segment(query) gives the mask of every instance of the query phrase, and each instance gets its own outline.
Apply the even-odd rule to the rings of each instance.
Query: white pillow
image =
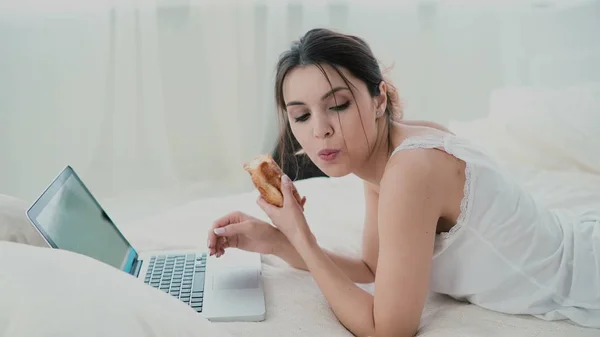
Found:
[[[506,137],[506,147],[516,152],[516,157],[526,165],[553,170],[578,170],[600,174],[600,119],[600,82],[591,82],[567,87],[529,87],[497,89],[492,94],[487,130]]]
[[[7,241],[23,243],[36,246],[46,247],[47,244],[26,217],[25,213],[28,207],[28,204],[21,200],[10,196],[0,194],[0,241]]]
[[[523,171],[536,172],[541,170],[566,171],[571,171],[573,165],[572,160],[558,154],[552,148],[547,148],[543,152],[536,143],[529,140],[523,140],[513,134],[502,125],[493,122],[488,118],[482,118],[466,122],[462,121],[451,121],[448,126],[450,130],[459,136],[468,139],[476,144],[504,166],[517,174]]]
[[[34,336],[88,337],[113,336],[141,337],[156,336],[196,336],[200,337],[217,336],[229,336],[221,328],[203,318],[188,306],[169,295],[149,286],[129,275],[110,266],[85,256],[62,250],[37,247],[11,242],[0,242],[0,333],[3,337]]]

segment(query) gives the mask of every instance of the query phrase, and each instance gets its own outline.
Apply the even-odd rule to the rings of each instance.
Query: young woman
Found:
[[[413,336],[417,331],[428,291],[445,294],[489,309],[511,314],[529,314],[548,320],[569,319],[580,325],[600,328],[600,216],[581,217],[544,209],[481,150],[435,123],[403,120],[395,89],[383,78],[378,64],[369,47],[362,39],[322,29],[310,31],[281,56],[277,66],[275,97],[282,116],[305,153],[326,175],[337,177],[354,174],[363,180],[366,206],[362,259],[354,259],[334,254],[319,247],[306,221],[301,207],[291,195],[289,177],[282,178],[285,205],[279,209],[259,198],[258,203],[272,221],[273,226],[244,214],[231,213],[216,221],[209,235],[209,250],[219,258],[229,247],[278,256],[294,267],[310,271],[339,321],[356,336]],[[374,295],[362,290],[356,283],[375,283]]]

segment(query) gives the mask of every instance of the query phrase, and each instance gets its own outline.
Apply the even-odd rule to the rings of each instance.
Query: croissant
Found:
[[[243,167],[250,175],[254,185],[260,193],[263,199],[269,203],[278,207],[283,207],[283,195],[281,191],[281,178],[284,173],[279,166],[269,154],[256,156],[251,162],[243,164]],[[294,197],[301,206],[303,207],[306,199],[301,198],[297,190],[293,184],[292,186],[292,190]]]

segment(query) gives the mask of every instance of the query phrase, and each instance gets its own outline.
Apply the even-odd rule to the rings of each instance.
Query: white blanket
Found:
[[[263,323],[213,323],[235,336],[352,336],[349,332],[338,322],[309,273],[292,269],[276,257],[263,256],[263,272],[266,292],[267,316]],[[564,322],[547,322],[531,317],[505,315],[489,311],[464,303],[460,303],[443,296],[433,295],[428,299],[423,316],[419,336],[443,337],[466,336],[515,336],[529,337],[598,336],[600,331],[580,328]],[[364,214],[363,198],[360,181],[354,176],[336,179],[315,178],[295,183],[301,194],[307,196],[306,213],[309,224],[323,247],[348,254],[360,255],[361,228]],[[213,220],[233,210],[239,210],[266,220],[255,202],[257,193],[252,192],[223,198],[200,200],[184,205],[158,216],[128,224],[122,228],[138,249],[151,249],[189,247],[205,247],[207,234]],[[581,173],[558,173],[534,171],[514,171],[531,191],[550,207],[600,208],[600,177]],[[371,285],[361,285],[369,290]]]

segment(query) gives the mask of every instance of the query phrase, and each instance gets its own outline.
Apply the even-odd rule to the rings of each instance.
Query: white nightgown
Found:
[[[439,234],[436,240],[431,279],[431,291],[444,294],[488,309],[511,314],[529,314],[547,320],[569,319],[578,325],[600,328],[600,210],[591,210],[585,214],[547,209],[541,205],[483,151],[467,140],[448,133],[444,136],[417,136],[408,138],[394,150],[392,155],[404,149],[427,148],[437,148],[452,155],[466,163],[466,181],[459,220],[450,232]]]

